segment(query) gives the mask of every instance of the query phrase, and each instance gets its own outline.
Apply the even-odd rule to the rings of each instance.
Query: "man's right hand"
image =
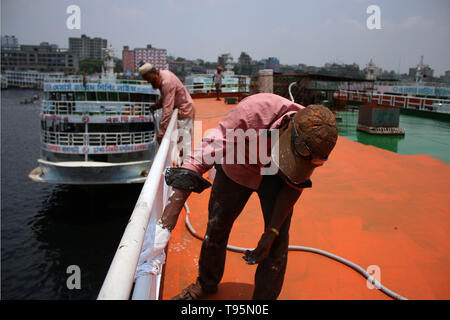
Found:
[[[175,188],[173,188],[174,193],[172,195],[168,200],[168,202],[164,210],[163,214],[161,218],[161,225],[162,227],[171,231],[175,228],[179,215],[183,207],[185,202],[190,195],[191,191]]]
[[[158,99],[155,104],[154,103],[151,107],[151,108],[154,112],[155,111],[159,109],[162,108],[162,99]]]

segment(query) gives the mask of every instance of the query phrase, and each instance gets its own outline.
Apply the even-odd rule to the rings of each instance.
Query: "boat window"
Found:
[[[141,101],[149,103],[157,101],[156,100],[156,96],[152,95],[147,95],[143,94],[142,97],[143,95],[143,100]]]
[[[154,130],[154,126],[153,122],[143,122],[139,123],[130,123],[116,124],[106,123],[108,124],[102,123],[89,123],[89,133],[103,133],[126,132],[137,132],[152,131]]]
[[[108,96],[108,100],[106,101],[119,101],[118,97],[118,93],[116,92],[108,92],[107,95]]]
[[[105,92],[97,92],[97,100],[100,101],[107,101],[107,93]]]
[[[86,132],[85,131],[85,126],[84,124],[74,123],[62,123],[61,126],[61,132],[82,133]]]
[[[54,131],[61,132],[83,133],[85,132],[85,124],[81,123],[74,123],[64,122],[57,120],[50,119],[46,119],[41,121],[41,128],[42,130],[54,132]]]
[[[119,93],[119,100],[122,101],[130,101],[129,94],[127,93]]]
[[[75,100],[78,101],[85,101],[86,99],[85,92],[75,92]]]
[[[96,92],[88,91],[90,92],[86,92],[87,101],[96,101]]]
[[[88,160],[92,161],[103,162],[107,162],[108,160],[108,154],[92,154],[88,155]]]
[[[143,102],[143,99],[142,94],[136,93],[130,93],[130,101],[133,102]]]

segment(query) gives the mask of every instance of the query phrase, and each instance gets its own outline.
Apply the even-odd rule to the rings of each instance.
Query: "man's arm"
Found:
[[[159,97],[155,104],[151,106],[152,111],[153,110],[157,110],[162,108],[162,101],[163,101],[162,97]]]
[[[274,207],[272,217],[268,226],[267,230],[263,233],[256,249],[252,251],[248,250],[243,258],[246,260],[247,264],[256,264],[264,260],[269,254],[272,245],[277,236],[277,233],[290,213],[294,205],[299,198],[303,190],[301,189],[296,189],[291,187],[285,183],[279,192]]]
[[[183,207],[185,202],[188,198],[192,191],[177,188],[173,188],[173,193],[169,199],[167,204],[162,215],[160,223],[162,228],[167,229],[171,231],[175,228],[180,213]]]
[[[174,108],[175,96],[175,87],[171,86],[170,88],[163,88],[162,114],[162,117],[160,123],[159,131],[157,135],[158,144],[159,143],[160,143],[170,121],[171,116]]]
[[[184,168],[176,167],[166,168],[165,175],[165,180],[168,185],[173,187],[173,193],[168,200],[161,218],[160,224],[162,228],[167,229],[170,231],[175,227],[180,213],[183,207],[185,202],[191,193],[192,192],[201,193],[204,189],[208,188],[212,185],[195,171]]]
[[[181,168],[171,168],[173,174],[166,175],[166,181],[167,185],[173,186],[174,194],[168,199],[168,204],[164,210],[161,220],[162,227],[172,230],[175,226],[182,207],[192,191],[200,193],[208,185],[201,176],[215,165],[217,161],[208,161],[211,160],[217,160],[214,155],[219,154],[223,155],[224,141],[227,129],[238,128],[245,130],[249,127],[246,120],[245,111],[238,106],[234,108],[220,121],[218,126],[202,139],[201,145],[194,149],[194,153],[189,153]],[[167,177],[172,177],[169,182]]]

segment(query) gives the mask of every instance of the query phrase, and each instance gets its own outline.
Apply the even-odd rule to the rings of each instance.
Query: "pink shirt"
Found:
[[[213,134],[203,138],[201,145],[194,150],[184,161],[183,167],[194,171],[202,175],[215,165],[209,161],[204,160],[209,159],[222,152],[226,154],[227,145],[232,146],[236,149],[236,138],[231,144],[227,144],[227,130],[238,129],[246,130],[253,129],[257,132],[258,140],[264,134],[268,134],[268,130],[264,133],[261,129],[272,130],[279,127],[284,116],[289,115],[296,112],[304,107],[278,95],[267,93],[260,93],[248,97],[243,100],[224,117],[215,129]],[[253,164],[247,160],[251,157],[247,143],[245,150],[245,158],[246,160],[244,164],[230,164],[225,161],[225,155],[219,161],[222,165],[223,170],[230,179],[239,184],[254,190],[257,190],[262,180],[261,168],[264,164],[259,163]],[[269,141],[267,144],[266,154],[270,155],[270,149],[271,145]]]
[[[160,70],[159,73],[161,80],[161,87],[160,91],[162,96],[162,117],[160,121],[160,128],[158,134],[158,136],[162,137],[166,130],[174,108],[178,108],[178,119],[193,118],[195,115],[195,111],[193,101],[189,93],[183,84],[174,73],[168,70]]]

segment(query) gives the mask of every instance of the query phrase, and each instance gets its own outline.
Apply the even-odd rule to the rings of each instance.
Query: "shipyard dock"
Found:
[[[361,144],[340,136],[336,146],[327,163],[312,175],[313,189],[306,189],[295,206],[290,229],[290,244],[311,247],[327,251],[351,261],[368,270],[377,270],[375,275],[384,286],[408,299],[450,299],[450,219],[449,199],[450,189],[450,164],[427,155],[402,155],[375,147]],[[377,300],[391,298],[367,283],[366,279],[352,269],[336,261],[314,253],[290,251],[284,284],[279,299],[294,300],[335,299]],[[195,280],[198,274],[198,261],[202,242],[193,236],[185,226],[185,211],[183,211],[173,232],[167,251],[167,260],[161,282],[160,299],[170,299]],[[251,299],[256,266],[246,265],[241,253],[228,251],[224,276],[217,293],[209,299]],[[258,198],[254,193],[235,223],[230,236],[229,245],[254,248],[263,232],[263,220]],[[202,120],[202,131],[216,126],[223,115],[234,106],[209,98],[195,100],[196,120]],[[199,235],[205,235],[207,220],[207,210],[210,188],[199,194],[192,194],[188,201],[190,223]]]

